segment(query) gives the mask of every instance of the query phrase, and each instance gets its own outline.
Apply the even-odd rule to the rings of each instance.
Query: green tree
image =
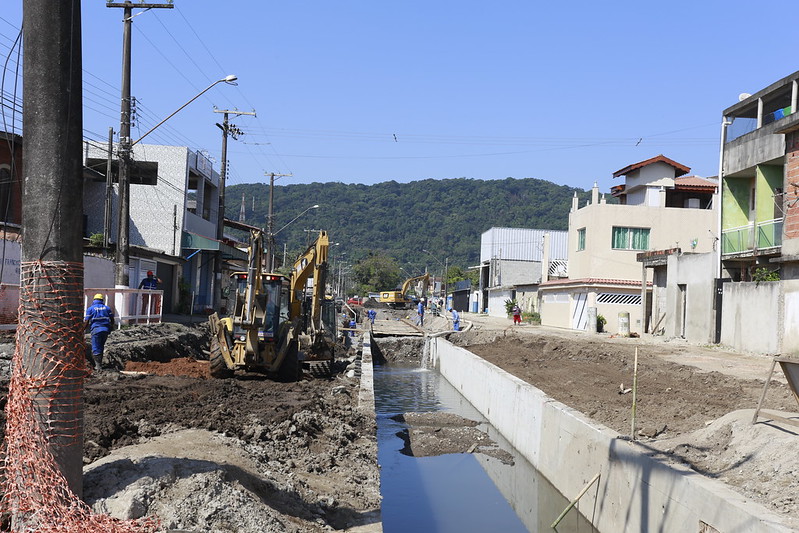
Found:
[[[353,271],[354,279],[358,287],[359,292],[362,294],[372,291],[378,291],[390,289],[394,289],[402,280],[400,266],[394,258],[381,253],[374,253],[361,260],[354,265]]]

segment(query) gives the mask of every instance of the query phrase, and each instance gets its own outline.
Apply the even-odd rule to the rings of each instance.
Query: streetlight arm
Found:
[[[271,234],[271,238],[275,236],[299,218],[310,210],[313,209],[317,208],[320,206],[317,204],[306,209],[299,214],[281,228],[275,232]]]
[[[443,267],[445,267],[445,265],[439,260],[430,252],[424,249],[421,250],[426,253],[432,257],[436,262]]]
[[[160,126],[190,104],[217,84],[224,82],[233,84],[237,78],[233,75],[229,75],[222,79],[215,81],[172,113],[155,125],[137,140],[131,143],[130,146],[132,147],[138,143]]]

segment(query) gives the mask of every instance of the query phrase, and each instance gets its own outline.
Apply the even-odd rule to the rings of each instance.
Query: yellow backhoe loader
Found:
[[[248,271],[231,274],[235,293],[233,311],[229,316],[221,318],[215,313],[208,318],[212,335],[210,346],[210,372],[213,377],[223,378],[230,377],[238,370],[268,373],[286,381],[298,379],[301,375],[301,361],[305,356],[299,348],[312,352],[314,342],[320,345],[324,330],[321,319],[321,301],[316,308],[313,302],[319,299],[315,291],[310,313],[303,314],[304,290],[310,275],[314,274],[314,288],[319,287],[323,299],[327,257],[328,240],[326,232],[320,232],[319,238],[295,263],[290,277],[265,272],[263,265],[263,233],[252,229],[248,257]],[[332,359],[332,349],[326,352],[311,357]]]

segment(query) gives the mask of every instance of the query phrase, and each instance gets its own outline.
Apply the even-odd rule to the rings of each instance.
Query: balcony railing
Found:
[[[757,248],[761,250],[763,249],[779,247],[782,243],[783,218],[779,218],[757,224],[756,226],[757,230]]]
[[[751,223],[747,225],[728,229],[722,231],[722,254],[733,254],[765,250],[780,247],[782,243],[783,218],[756,223]]]

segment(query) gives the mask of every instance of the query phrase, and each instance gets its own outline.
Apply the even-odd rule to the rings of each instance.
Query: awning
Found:
[[[182,233],[181,248],[188,250],[203,250],[216,251],[221,250],[223,259],[229,259],[247,261],[247,253],[217,240],[213,239],[190,232],[185,231]]]

